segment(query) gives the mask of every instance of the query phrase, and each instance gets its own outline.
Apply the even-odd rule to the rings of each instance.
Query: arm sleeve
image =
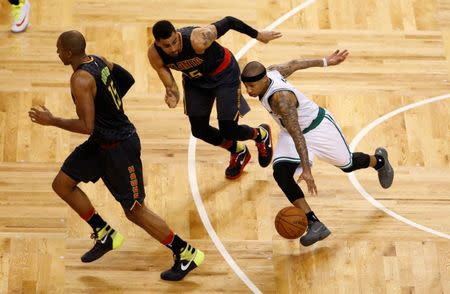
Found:
[[[123,98],[128,91],[135,82],[134,78],[133,77],[129,72],[119,65],[114,63],[113,66],[112,71],[111,73],[114,78],[119,96]]]
[[[217,30],[217,38],[219,38],[224,35],[227,31],[231,29],[247,35],[253,38],[256,38],[258,34],[258,31],[246,24],[242,21],[238,19],[231,16],[228,16],[224,18],[223,19],[213,23],[215,26]]]

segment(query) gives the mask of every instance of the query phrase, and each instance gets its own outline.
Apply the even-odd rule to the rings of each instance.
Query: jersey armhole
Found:
[[[293,91],[289,89],[285,88],[280,88],[282,89],[278,89],[271,94],[268,98],[268,103],[271,108],[272,108],[271,103],[272,98],[274,94],[281,91],[285,91],[290,92],[296,97],[297,97]],[[300,107],[299,106],[299,102],[297,98],[296,101],[297,99],[296,104],[296,108]]]

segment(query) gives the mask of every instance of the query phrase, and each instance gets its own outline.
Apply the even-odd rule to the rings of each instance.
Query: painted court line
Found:
[[[253,293],[262,293],[257,286],[253,283],[236,263],[226,249],[212,226],[202,200],[198,187],[195,162],[196,138],[191,135],[189,140],[188,157],[188,172],[190,185],[193,199],[203,224],[211,239],[225,260],[237,275]],[[315,2],[317,0],[308,0],[288,12],[264,29],[265,30],[272,30],[292,16]],[[251,39],[235,56],[238,61],[249,49],[250,49],[258,42],[254,39]]]
[[[367,200],[374,206],[394,218],[406,224],[414,227],[421,230],[443,238],[450,239],[450,235],[446,234],[416,223],[390,210],[378,201],[365,190],[355,176],[354,172],[348,174],[349,179],[357,191]],[[362,129],[355,137],[352,141],[349,146],[351,151],[353,152],[358,144],[372,129],[396,115],[411,109],[427,104],[450,98],[450,93],[445,95],[439,96],[423,100],[418,102],[412,103],[397,109],[382,116],[377,119]]]

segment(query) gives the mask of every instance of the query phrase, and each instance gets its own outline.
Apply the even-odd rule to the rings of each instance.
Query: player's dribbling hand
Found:
[[[169,108],[175,108],[177,105],[179,99],[170,89],[166,89],[165,101]]]
[[[282,35],[280,32],[270,31],[261,31],[260,33],[259,31],[256,39],[259,41],[263,43],[267,43],[272,40],[282,37]]]
[[[329,66],[332,65],[337,65],[341,63],[345,60],[349,53],[347,50],[340,52],[340,50],[336,50],[336,51],[326,58],[327,59],[327,63]]]
[[[28,113],[30,118],[32,122],[43,125],[51,125],[54,118],[52,114],[45,106],[41,105],[40,108],[32,107]]]
[[[307,184],[308,190],[311,195],[317,195],[317,190],[314,179],[311,173],[312,172],[307,172],[303,171],[301,175],[299,177],[297,182],[302,182],[300,181],[305,180],[306,184]]]

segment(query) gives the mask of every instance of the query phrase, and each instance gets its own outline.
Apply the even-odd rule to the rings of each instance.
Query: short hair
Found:
[[[152,31],[154,38],[158,41],[162,39],[167,39],[171,36],[173,32],[176,32],[175,28],[171,22],[167,20],[160,20],[153,25]]]
[[[60,43],[62,47],[66,50],[71,50],[72,54],[76,56],[85,54],[86,42],[84,37],[80,32],[75,30],[70,30],[72,31],[67,31],[62,33],[59,37]]]
[[[242,82],[254,82],[258,81],[263,78],[266,74],[266,69],[263,64],[257,61],[251,61],[246,65],[242,71],[241,78]]]

